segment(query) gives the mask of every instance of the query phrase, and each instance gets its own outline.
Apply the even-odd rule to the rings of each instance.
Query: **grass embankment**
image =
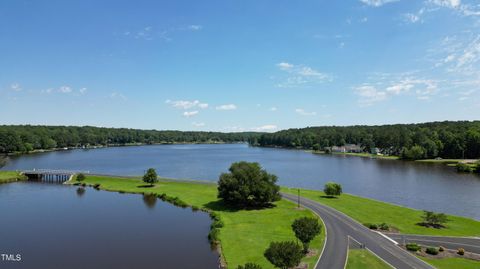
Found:
[[[5,183],[13,182],[26,179],[26,177],[22,175],[18,172],[14,171],[0,171],[0,184]]]
[[[360,157],[364,157],[380,159],[388,159],[395,160],[399,159],[399,156],[379,155],[367,153],[351,153],[347,152],[345,153],[339,152],[335,152],[331,154],[338,155],[355,156]]]
[[[348,258],[347,262],[346,269],[391,269],[391,267],[369,251],[365,249],[352,249],[348,251]]]
[[[459,269],[476,269],[480,268],[480,262],[478,261],[462,258],[448,258],[436,259],[420,257],[421,259],[437,268],[438,269],[454,269],[452,268]]]
[[[294,203],[283,200],[276,202],[275,207],[261,210],[231,210],[217,199],[217,190],[215,184],[186,181],[179,181],[163,179],[152,188],[145,188],[143,182],[135,179],[116,178],[100,176],[87,176],[83,183],[91,185],[100,184],[100,189],[133,193],[144,193],[165,194],[171,197],[177,197],[189,205],[217,213],[221,218],[224,224],[219,233],[222,254],[229,268],[235,268],[242,263],[253,262],[258,264],[265,268],[274,268],[262,255],[271,241],[296,240],[291,228],[294,219],[304,216],[315,217],[313,213],[307,210],[297,210]],[[322,226],[322,233],[311,244],[311,248],[316,250],[316,256],[304,258],[303,262],[308,263],[310,269],[315,264],[323,246],[325,231]]]
[[[446,227],[441,229],[429,228],[416,224],[422,221],[421,217],[424,211],[404,207],[375,200],[347,194],[343,194],[337,198],[327,198],[322,191],[306,190],[301,190],[301,196],[308,198],[329,206],[340,211],[361,223],[385,223],[399,230],[399,232],[407,234],[440,235],[438,236],[480,236],[480,222],[467,218],[448,215],[449,222],[446,223]],[[282,188],[282,192],[297,194],[297,189],[289,188]]]

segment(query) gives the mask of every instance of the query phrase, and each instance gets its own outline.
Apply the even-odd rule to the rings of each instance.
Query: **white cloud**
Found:
[[[461,0],[430,0],[430,2],[436,5],[437,5],[445,7],[456,8],[460,6],[461,2]]]
[[[221,105],[216,107],[216,110],[236,110],[237,108],[238,107],[234,104],[224,104],[226,105]]]
[[[295,108],[295,112],[298,114],[299,114],[303,116],[314,116],[318,113],[314,112],[309,112],[301,108],[297,108],[296,110]]]
[[[411,23],[415,23],[420,21],[420,16],[412,13],[406,13],[405,15],[404,13],[404,17],[406,21]]]
[[[87,88],[83,87],[85,88],[81,88],[79,91],[79,93],[83,95],[84,94],[87,92]]]
[[[360,2],[364,3],[366,5],[370,6],[379,7],[388,3],[395,2],[399,0],[360,0]]]
[[[201,25],[189,25],[188,28],[189,29],[193,31],[198,31],[202,29],[204,27]]]
[[[57,90],[61,93],[70,93],[72,92],[72,88],[68,86],[62,86]]]
[[[185,110],[197,107],[204,109],[208,108],[209,105],[207,103],[203,103],[198,100],[189,101],[187,100],[180,100],[174,101],[170,100],[166,100],[165,103],[168,104],[169,104],[173,107],[179,109],[183,109]]]
[[[17,92],[22,90],[22,88],[20,84],[18,83],[12,83],[10,86],[11,90],[16,91],[17,91]]]
[[[198,111],[185,111],[183,114],[184,117],[188,117],[186,118],[192,117],[198,114],[200,112]]]
[[[306,85],[320,83],[333,80],[331,76],[325,73],[316,70],[308,66],[300,65],[296,65],[286,62],[281,62],[275,65],[281,70],[288,74],[287,75],[283,82],[277,84],[278,87],[286,88],[291,87],[297,87],[302,85]]]
[[[115,99],[120,99],[124,101],[128,100],[127,99],[127,97],[121,93],[117,92],[113,92],[110,94],[110,98]]]
[[[364,17],[359,21],[362,23],[366,23],[368,21],[368,17]]]
[[[387,98],[387,94],[385,91],[381,91],[377,90],[374,86],[370,85],[363,85],[358,87],[354,88],[355,93],[360,96],[359,103],[363,106],[369,106],[376,102],[382,101],[386,99]]]
[[[272,111],[273,112],[277,111],[277,107],[272,107],[268,109],[270,110],[268,111]]]
[[[270,125],[265,125],[257,127],[255,127],[251,128],[251,130],[259,132],[270,132],[274,131],[278,128],[277,125],[269,124]]]
[[[201,122],[192,122],[192,125],[196,127],[204,127],[205,125],[205,123]]]

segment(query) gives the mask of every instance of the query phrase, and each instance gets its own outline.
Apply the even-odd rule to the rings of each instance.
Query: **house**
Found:
[[[359,153],[363,152],[363,148],[362,150],[361,146],[354,144],[347,144],[343,146],[333,146],[331,149],[332,152],[343,153]]]

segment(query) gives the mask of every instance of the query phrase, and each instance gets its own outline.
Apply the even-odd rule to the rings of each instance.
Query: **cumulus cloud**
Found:
[[[183,111],[183,116],[188,118],[191,117],[195,116],[200,112],[198,111],[185,111],[184,113]]]
[[[319,71],[312,68],[308,66],[302,65],[297,65],[286,62],[281,62],[275,65],[280,69],[288,75],[282,79],[284,80],[276,85],[279,87],[286,88],[292,87],[296,87],[300,86],[326,82],[332,80],[332,77],[328,74]]]
[[[272,107],[268,109],[270,110],[268,111],[270,111],[274,112],[278,110],[277,107]]]
[[[22,88],[20,84],[18,83],[13,83],[10,85],[10,89],[14,91],[18,91],[17,92],[22,90]]]
[[[238,107],[234,104],[226,104],[218,106],[217,105],[216,110],[236,110],[237,108]]]
[[[251,128],[251,130],[259,132],[270,132],[274,131],[278,128],[277,125],[269,124],[268,125],[258,126],[260,127],[255,127]]]
[[[363,106],[369,106],[377,102],[385,100],[388,94],[384,91],[380,91],[375,87],[371,85],[363,85],[354,88],[355,93],[359,96],[360,96],[359,103]]]
[[[72,92],[72,88],[69,86],[62,86],[57,90],[61,93],[70,93]]]
[[[198,31],[202,29],[204,27],[201,25],[189,25],[188,28],[189,29],[193,31]]]
[[[361,0],[359,1],[366,5],[375,7],[379,7],[385,5],[385,4],[398,1],[399,0]]]
[[[198,100],[188,101],[190,100],[180,100],[174,101],[170,100],[166,100],[165,103],[170,105],[175,108],[179,109],[183,109],[185,110],[197,107],[203,109],[209,108],[207,107],[210,106],[206,103],[203,103]]]
[[[87,88],[81,88],[79,91],[79,93],[83,95],[84,94],[87,92]]]
[[[117,92],[113,92],[110,94],[110,98],[115,99],[119,99],[124,101],[128,99],[127,98],[124,94]]]
[[[305,110],[301,108],[297,108],[296,110],[295,108],[295,112],[300,115],[305,116],[314,116],[318,113],[314,112],[310,112]]]

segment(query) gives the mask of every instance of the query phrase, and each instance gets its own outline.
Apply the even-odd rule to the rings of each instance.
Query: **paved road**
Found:
[[[432,269],[432,267],[396,245],[392,242],[379,234],[374,232],[340,212],[329,207],[305,198],[300,198],[301,205],[313,211],[321,217],[325,224],[327,232],[325,247],[316,269],[343,269],[346,262],[348,247],[348,236],[350,236],[364,245],[370,250],[397,269]],[[298,196],[282,193],[283,198],[296,202]]]
[[[390,233],[386,235],[400,244],[407,243],[416,243],[425,246],[431,246],[435,247],[442,246],[446,248],[455,250],[459,248],[464,248],[466,251],[475,253],[480,254],[480,238],[456,237],[427,236],[419,235],[412,235],[392,234]]]

